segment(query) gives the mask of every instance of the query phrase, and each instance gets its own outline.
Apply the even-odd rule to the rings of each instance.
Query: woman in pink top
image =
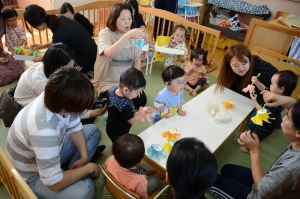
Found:
[[[141,199],[147,199],[149,194],[156,190],[159,185],[160,179],[164,179],[163,175],[159,174],[155,171],[147,171],[138,164],[141,162],[145,153],[144,143],[142,139],[136,135],[132,134],[124,134],[116,139],[113,143],[112,150],[113,155],[108,158],[105,162],[105,167],[106,165],[108,171],[116,180],[127,188],[139,195]]]
[[[189,91],[191,96],[196,96],[199,91],[203,88],[207,88],[209,85],[209,80],[207,75],[207,71],[205,66],[207,63],[207,51],[204,50],[200,48],[196,48],[198,49],[193,50],[191,54],[190,61],[191,62],[187,63],[185,68],[186,76],[187,83],[184,88]]]

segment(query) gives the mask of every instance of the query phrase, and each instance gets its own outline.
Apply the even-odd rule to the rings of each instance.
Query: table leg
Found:
[[[240,125],[239,130],[240,132],[244,132],[246,128],[248,122],[251,116],[252,112],[252,110],[243,121]]]

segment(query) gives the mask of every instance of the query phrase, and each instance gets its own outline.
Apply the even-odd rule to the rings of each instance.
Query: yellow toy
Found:
[[[266,123],[270,123],[269,120],[270,119],[276,120],[274,119],[276,118],[270,118],[269,115],[270,113],[263,107],[262,109],[258,110],[256,115],[250,119],[254,122],[253,123],[261,126],[263,125],[263,121],[268,122]]]
[[[175,142],[175,140],[172,140],[166,143],[164,143],[164,146],[163,146],[165,150],[165,151],[168,155],[171,151],[173,146],[174,146]]]
[[[181,136],[181,134],[177,133],[177,128],[171,127],[173,128],[171,128],[167,131],[162,133],[163,138],[164,137],[167,137],[168,141],[175,140],[177,140],[177,136]]]

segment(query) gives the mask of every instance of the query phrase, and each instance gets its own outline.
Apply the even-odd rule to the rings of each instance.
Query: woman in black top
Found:
[[[39,30],[43,30],[48,28],[53,32],[52,42],[44,44],[37,44],[35,43],[30,46],[34,49],[32,50],[46,48],[51,47],[52,43],[56,43],[60,42],[65,44],[71,48],[75,54],[76,60],[76,64],[74,67],[78,70],[86,74],[90,79],[93,78],[94,72],[94,64],[96,59],[97,49],[97,45],[85,29],[78,23],[63,16],[58,16],[51,14],[48,15],[43,8],[37,5],[33,4],[26,7],[24,13],[24,17],[26,28],[30,31],[28,23],[33,27]],[[43,57],[39,56],[33,61],[41,61]]]
[[[90,23],[90,21],[83,15],[79,13],[74,13],[74,9],[73,9],[72,5],[67,2],[64,2],[59,9],[59,13],[64,16],[71,19],[76,21],[84,27],[90,35],[91,36],[95,35],[94,34],[94,25]]]

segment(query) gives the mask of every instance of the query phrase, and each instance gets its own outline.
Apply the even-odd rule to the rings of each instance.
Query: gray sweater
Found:
[[[300,198],[300,150],[293,150],[290,144],[281,154],[274,163],[270,169],[265,175],[259,182],[256,191],[254,184],[252,190],[248,196],[249,199],[263,199],[267,198],[280,199],[295,199]]]

